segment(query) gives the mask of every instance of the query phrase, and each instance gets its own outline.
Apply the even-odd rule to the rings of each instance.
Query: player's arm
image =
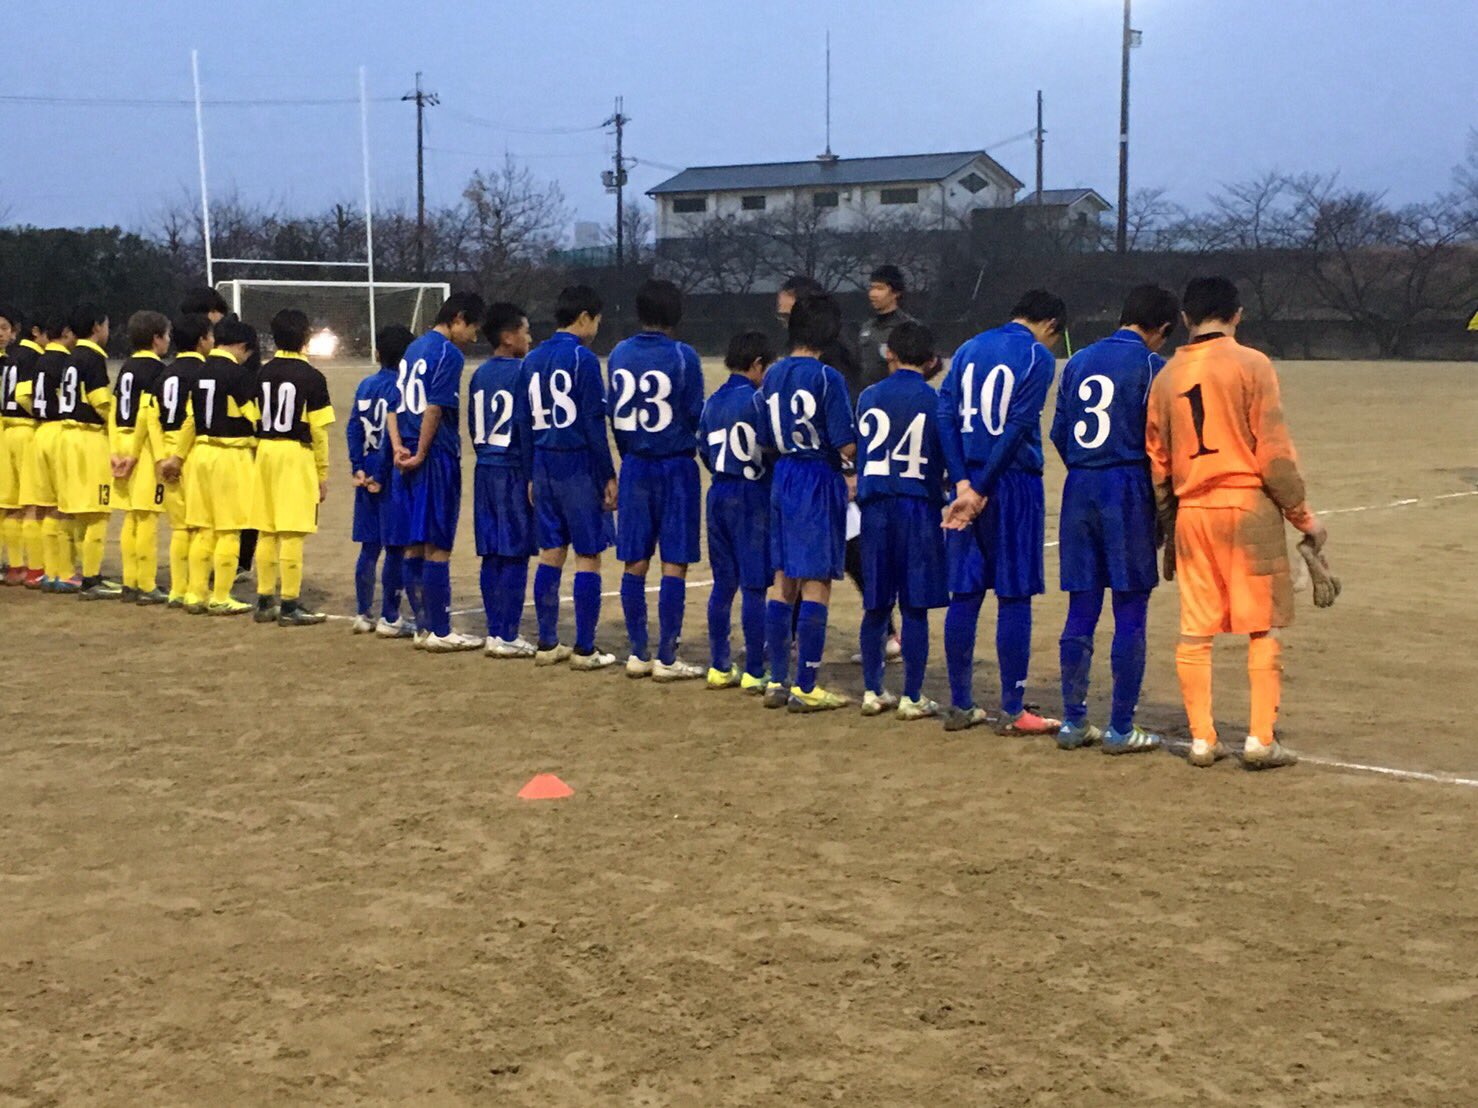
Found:
[[[179,427],[174,432],[166,432],[164,436],[165,454],[156,464],[156,470],[161,479],[172,482],[178,480],[183,463],[189,456],[197,437],[197,427],[194,414],[192,393],[186,396],[184,417]]]
[[[533,474],[534,441],[532,411],[529,393],[529,383],[533,372],[526,365],[521,367],[513,397],[513,427],[516,438],[517,449],[523,474],[531,483]]]
[[[314,382],[307,405],[307,421],[310,433],[310,440],[318,476],[320,492],[320,503],[324,498],[328,485],[329,462],[328,427],[335,423],[335,415],[331,402],[326,381],[320,373]]]
[[[33,378],[26,378],[17,382],[13,396],[16,403],[29,415],[34,416],[34,390],[35,384]]]
[[[685,397],[685,426],[693,430],[696,436],[701,422],[705,401],[705,391],[700,358],[691,347],[684,345],[683,350],[685,365],[686,384]]]
[[[960,405],[959,378],[956,367],[952,366],[946,375],[938,394],[936,413],[936,418],[947,478],[952,485],[968,481],[963,439],[958,420],[958,414]]]
[[[443,407],[428,402],[421,418],[420,433],[415,452],[402,461],[398,458],[397,463],[404,470],[415,469],[424,463],[443,417]]]
[[[1157,543],[1164,546],[1164,578],[1173,581],[1175,574],[1175,528],[1177,507],[1171,463],[1171,417],[1168,409],[1171,399],[1168,378],[1162,375],[1151,386],[1146,416],[1145,442],[1156,506]]]
[[[582,348],[578,354],[577,379],[579,383],[578,414],[587,447],[593,458],[597,483],[603,487],[608,486],[615,480],[615,470],[606,429],[607,404],[599,360],[594,353]]]
[[[346,424],[345,438],[351,475],[355,486],[362,485],[368,476],[363,421],[357,414],[361,397],[356,393],[354,410]]]
[[[1053,421],[1050,430],[1049,436],[1060,458],[1065,461],[1069,439],[1070,414],[1068,409],[1069,403],[1070,382],[1074,376],[1075,359],[1070,359],[1064,370],[1056,395]]]
[[[1256,446],[1255,456],[1265,490],[1289,522],[1300,531],[1315,537],[1316,547],[1323,544],[1324,529],[1308,504],[1305,484],[1282,409],[1279,382],[1271,361],[1259,358],[1252,375],[1248,418]]]

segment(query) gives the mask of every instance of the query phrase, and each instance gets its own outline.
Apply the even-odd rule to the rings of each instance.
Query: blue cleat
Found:
[[[1064,722],[1055,737],[1059,749],[1074,750],[1094,745],[1105,740],[1104,732],[1087,721],[1079,724]]]
[[[1127,732],[1119,733],[1111,727],[1103,734],[1103,754],[1116,755],[1148,752],[1161,748],[1162,740],[1160,736],[1143,730],[1135,724]]]

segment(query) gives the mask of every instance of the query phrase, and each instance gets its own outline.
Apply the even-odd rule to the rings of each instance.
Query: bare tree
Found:
[[[762,269],[769,276],[782,279],[798,274],[812,277],[825,288],[835,290],[847,279],[853,267],[852,259],[839,249],[838,232],[833,228],[835,208],[819,206],[812,197],[794,197],[791,201],[768,211],[749,225],[765,246],[760,261]]]
[[[1186,210],[1168,199],[1165,188],[1140,188],[1131,193],[1128,199],[1126,220],[1128,248],[1133,251],[1169,249],[1176,231],[1188,218]],[[1107,227],[1102,230],[1107,234]]]
[[[547,259],[558,244],[561,230],[572,217],[557,183],[540,180],[527,168],[508,157],[500,168],[489,173],[475,172],[463,193],[463,202],[450,230],[455,247],[451,257],[456,267],[468,271],[483,296],[527,300],[548,293],[551,281],[547,273]]]
[[[651,207],[637,202],[625,204],[623,211],[623,250],[626,262],[634,264],[643,264],[651,261],[654,253],[655,216]],[[614,220],[602,228],[601,235],[603,242],[613,247],[616,242],[616,227]]]

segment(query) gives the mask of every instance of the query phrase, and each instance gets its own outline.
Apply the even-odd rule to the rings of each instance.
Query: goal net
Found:
[[[266,342],[272,317],[282,308],[299,308],[307,314],[311,325],[309,355],[319,359],[344,358],[365,359],[373,356],[373,338],[370,314],[370,285],[363,281],[272,280],[237,279],[220,282],[218,288],[233,312],[258,330]],[[374,329],[402,323],[417,335],[428,329],[451,290],[447,283],[401,283],[374,282]]]

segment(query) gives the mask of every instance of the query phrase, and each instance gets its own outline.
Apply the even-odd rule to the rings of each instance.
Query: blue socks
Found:
[[[745,588],[742,595],[741,608],[741,620],[745,645],[745,670],[753,677],[762,677],[765,672],[766,638],[767,634],[766,593],[765,588]],[[727,650],[727,629],[724,643]],[[724,614],[727,621],[727,606]]]
[[[952,596],[945,619],[944,638],[952,707],[963,709],[973,708],[973,660],[979,615],[983,600],[983,593],[965,593]]]
[[[804,600],[799,605],[796,624],[797,670],[796,684],[802,692],[808,693],[814,690],[826,637],[828,605]]]
[[[422,600],[428,621],[426,625],[433,635],[445,636],[451,633],[450,612],[451,593],[449,562],[435,562],[427,560],[422,569]]]
[[[595,636],[601,605],[601,579],[599,573],[587,571],[577,571],[574,576],[573,587],[573,599],[575,614],[575,651],[583,655],[593,654],[595,646]]]
[[[408,556],[404,558],[403,573],[405,593],[418,627],[428,627],[423,592],[423,586],[425,559],[421,556]]]
[[[523,557],[504,557],[500,568],[499,579],[502,631],[501,637],[506,641],[513,641],[519,638],[526,590],[528,583],[528,559]]]
[[[1111,652],[1113,676],[1113,693],[1110,726],[1121,735],[1132,727],[1145,669],[1147,616],[1150,595],[1148,591],[1136,592],[1114,592],[1113,597],[1115,628]]]
[[[629,573],[623,573],[620,586],[620,596],[632,655],[646,661],[649,656],[648,608],[645,589],[645,578]]]
[[[732,603],[738,588],[737,582],[731,579],[723,579],[721,573],[715,572],[707,608],[707,619],[710,649],[710,664],[712,669],[727,672],[733,662],[730,645]]]
[[[1102,591],[1095,590],[1070,592],[1068,614],[1059,644],[1061,683],[1065,723],[1080,726],[1086,722],[1088,693],[1095,632],[1102,608]]]
[[[880,695],[884,690],[885,646],[890,609],[885,608],[865,610],[860,631],[860,649],[865,690]]]
[[[1028,673],[1031,641],[1032,617],[1030,598],[998,598],[998,612],[996,640],[1001,682],[1001,708],[1008,717],[1014,717],[1023,710],[1026,679]]]
[[[789,681],[792,644],[792,605],[784,601],[769,599],[766,606],[766,639],[771,668],[771,682],[784,684]]]
[[[405,566],[404,547],[385,547],[381,581],[382,587],[382,601],[381,616],[386,622],[395,623],[400,617],[401,596],[404,584],[404,570]]]
[[[541,649],[550,649],[558,644],[559,590],[563,572],[561,568],[550,566],[541,562],[536,568],[533,589],[533,600],[536,612],[538,631],[538,644]]]
[[[487,632],[490,637],[503,638],[503,620],[498,591],[499,575],[501,569],[500,560],[497,555],[486,555],[481,560],[479,581],[487,627]]]
[[[659,640],[658,661],[670,666],[675,660],[685,614],[686,582],[684,578],[664,575],[661,579],[659,590]]]
[[[913,700],[920,700],[929,653],[928,609],[902,607],[901,643],[904,669],[904,695]]]
[[[362,543],[356,563],[355,574],[356,610],[359,615],[368,617],[372,610],[374,594],[377,564],[382,549],[379,543]]]

